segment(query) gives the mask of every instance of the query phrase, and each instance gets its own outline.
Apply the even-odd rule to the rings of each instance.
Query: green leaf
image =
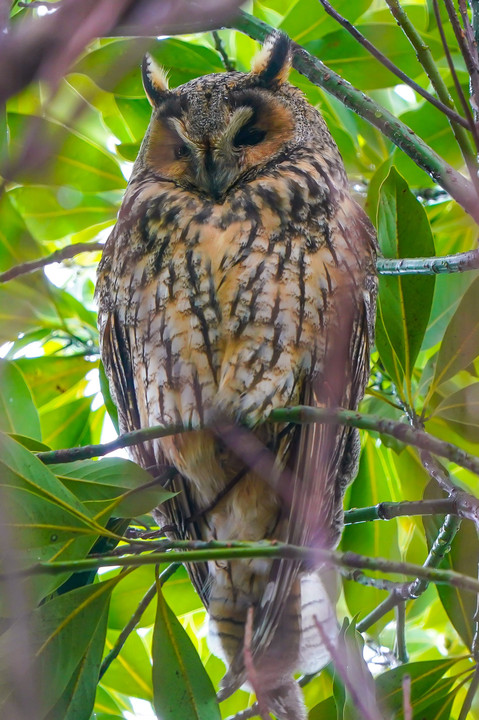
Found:
[[[46,167],[43,163],[40,170],[28,169],[19,171],[15,179],[18,183],[37,184],[72,187],[83,192],[95,192],[111,190],[125,187],[126,181],[116,160],[108,153],[64,125],[42,118],[10,113],[8,119],[10,134],[10,150],[13,158],[21,157],[24,146],[34,127],[37,142],[52,147],[52,159]]]
[[[457,309],[448,324],[438,354],[434,377],[431,388],[435,388],[469,365],[479,355],[479,314],[477,310],[479,306],[479,278],[476,278],[464,294]]]
[[[218,55],[212,49],[175,39],[158,40],[154,44],[150,39],[135,38],[127,40],[117,40],[92,51],[83,57],[73,68],[74,72],[84,74],[92,78],[99,87],[121,97],[145,99],[139,67],[142,58],[146,51],[150,52],[158,63],[167,69],[170,75],[170,86],[175,87],[206,73],[222,72],[223,68]],[[123,73],[107,73],[104,68],[123,67]]]
[[[89,720],[94,705],[99,672],[105,642],[108,614],[106,606],[91,637],[86,651],[72,675],[63,693],[44,720]]]
[[[59,239],[93,226],[99,225],[101,229],[114,221],[118,209],[115,205],[96,194],[90,193],[84,193],[75,188],[66,186],[51,188],[53,187],[36,186],[18,187],[9,192],[10,198],[33,236],[42,242]]]
[[[34,405],[31,392],[22,374],[15,363],[0,359],[0,431],[11,433],[16,433],[30,437],[37,440],[41,440],[40,422],[37,411]]]
[[[119,458],[106,458],[99,460],[87,460],[59,465],[50,466],[50,470],[59,476],[64,485],[88,507],[93,514],[102,513],[106,507],[111,507],[110,513],[118,517],[133,517],[150,511],[159,504],[172,497],[174,493],[163,490],[159,482],[154,483],[153,477],[149,473],[134,462]]]
[[[191,641],[186,632],[166,603],[159,586],[157,612],[153,638],[153,683],[155,712],[163,720],[176,720],[181,717],[191,720],[220,720],[221,717],[214,689]]]
[[[308,716],[308,720],[339,720],[338,718],[336,705],[333,695],[324,700],[313,707],[309,712]]]
[[[64,357],[46,356],[35,358],[20,358],[14,362],[20,369],[27,381],[37,407],[41,407],[55,398],[61,397],[83,379],[96,365],[88,361],[82,356],[73,356]]]
[[[12,546],[16,548],[15,564],[17,568],[23,568],[52,559],[71,560],[84,557],[92,545],[99,530],[92,521],[88,511],[33,454],[13,439],[0,432],[0,486],[2,513],[1,518],[3,537],[9,537]],[[37,574],[24,583],[33,602],[38,602],[62,583],[70,573],[59,575]],[[3,600],[9,602],[3,586],[0,596]],[[15,610],[14,606],[6,609],[7,613]]]
[[[337,22],[326,13],[320,4],[314,0],[299,0],[289,7],[289,11],[284,18],[280,26],[294,41],[302,45],[323,36],[327,33],[337,29]],[[371,0],[357,0],[353,3],[348,0],[335,0],[334,8],[352,23],[365,12],[371,4]]]
[[[0,638],[0,702],[6,703],[11,697],[12,688],[10,680],[11,654],[23,635],[23,629],[27,629],[30,647],[31,668],[25,668],[26,675],[35,678],[38,692],[35,718],[42,720],[48,717],[49,711],[58,703],[63,704],[63,695],[75,674],[81,679],[80,663],[88,661],[98,664],[98,650],[103,638],[105,623],[105,616],[114,582],[110,581],[82,588],[54,598],[37,609],[28,617],[16,622]],[[87,720],[87,715],[69,716],[74,720]]]
[[[449,422],[454,424],[456,430],[465,436],[471,442],[479,442],[479,383],[474,383],[451,394],[444,398],[437,406],[432,414],[443,418]]]
[[[474,279],[474,273],[451,273],[449,274],[442,274],[436,277],[435,290],[433,303],[431,311],[429,324],[423,345],[424,349],[432,348],[442,341],[447,326],[453,315],[457,309],[464,294]]]
[[[73,447],[82,444],[80,440],[84,435],[90,416],[90,412],[92,397],[85,397],[73,401],[66,404],[62,404],[41,414],[41,422],[43,437],[43,441],[53,449],[57,449]],[[89,439],[85,441],[88,443]]]
[[[396,77],[344,29],[335,29],[335,31],[306,43],[305,48],[316,56],[330,68],[352,84],[366,90],[387,87],[399,83]],[[408,40],[395,24],[375,22],[360,25],[361,33],[378,49],[410,77],[416,77],[422,70]],[[429,36],[425,41],[436,56],[442,52],[442,44]]]
[[[380,276],[376,343],[382,361],[401,393],[403,378],[410,379],[426,330],[433,298],[435,277],[429,276]],[[396,258],[434,255],[434,245],[428,219],[424,209],[410,191],[404,179],[398,173],[394,167],[390,171],[381,187],[378,214],[378,236],[382,252],[386,258]]]
[[[9,193],[3,192],[0,198],[0,215],[2,219],[0,226],[0,271],[5,271],[13,266],[27,261],[36,259],[42,256],[44,252],[28,231],[26,226],[21,217],[12,205]]]
[[[452,668],[457,661],[456,658],[407,663],[384,673],[376,678],[376,690],[379,703],[385,708],[385,712],[393,712],[398,713],[397,718],[402,718],[403,696],[403,687],[402,683],[403,677],[407,675],[411,678],[411,704],[415,713],[437,699],[437,697],[431,696],[431,691],[439,682],[446,672]]]
[[[144,641],[137,632],[133,632],[128,637],[122,648],[120,655],[109,666],[102,679],[102,683],[107,687],[118,692],[152,702],[153,697],[151,685],[151,666],[149,654]],[[110,652],[120,633],[109,629],[107,635],[106,650]]]

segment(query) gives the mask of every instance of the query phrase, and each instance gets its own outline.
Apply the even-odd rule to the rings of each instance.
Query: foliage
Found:
[[[214,692],[225,669],[210,652],[204,640],[204,610],[182,567],[174,573],[148,564],[112,569],[116,552],[149,552],[157,539],[149,511],[166,495],[148,473],[122,457],[45,465],[35,455],[38,451],[98,443],[113,434],[114,410],[100,366],[93,289],[98,251],[0,283],[0,464],[0,558],[1,568],[0,705],[3,718],[50,720],[106,720],[139,717],[137,699],[147,702],[151,717],[212,720],[241,712],[253,701],[243,690],[217,707]],[[146,47],[169,71],[174,86],[206,73],[221,72],[226,61],[246,71],[258,43],[235,28],[174,38],[97,37],[59,80],[28,83],[8,100],[0,145],[4,181],[1,194],[0,273],[73,245],[104,237],[114,220],[131,166],[149,120],[150,109],[142,91],[138,66]],[[341,151],[355,193],[376,225],[383,257],[390,260],[450,255],[475,250],[477,228],[470,209],[479,206],[476,183],[464,179],[460,197],[444,179],[475,164],[472,132],[452,126],[445,115],[401,82],[329,15],[318,0],[264,0],[247,5],[254,19],[241,16],[230,27],[246,29],[259,39],[265,32],[258,20],[283,29],[302,47],[372,98],[371,125],[358,99],[354,111],[340,102],[345,83],[332,95],[294,70],[291,79],[322,112]],[[430,275],[381,274],[377,334],[370,385],[361,410],[380,419],[407,422],[478,457],[479,453],[479,277],[473,272]],[[367,586],[357,574],[344,573],[337,616],[356,619],[344,625],[345,655],[367,658],[377,699],[385,718],[465,719],[467,691],[474,671],[476,598],[451,580],[447,585],[381,583],[384,572],[373,571]],[[410,515],[346,525],[340,550],[441,568],[476,577],[479,548],[473,510],[479,482],[472,472],[450,462],[447,466],[380,431],[365,431],[359,472],[346,497],[346,507],[360,508],[388,501],[423,501],[424,517]],[[389,9],[386,0],[336,0],[333,7],[412,79],[463,113],[458,89],[468,98],[470,79],[447,14],[447,3],[438,3],[442,26],[457,71],[452,76],[431,0],[405,0],[402,6],[430,54],[422,64]],[[311,720],[361,717],[341,670],[330,666],[304,685]],[[450,528],[432,505],[446,490],[458,501],[457,514],[470,518]],[[382,108],[406,123],[413,152],[404,154],[400,127],[390,131],[381,122]],[[18,26],[40,11],[14,0],[11,21]],[[428,145],[439,158],[441,188],[425,170]],[[97,574],[80,563],[93,552],[113,559]],[[68,569],[53,573],[44,564],[69,561]],[[467,717],[479,718],[479,701],[474,702]],[[17,572],[43,561],[34,574]]]

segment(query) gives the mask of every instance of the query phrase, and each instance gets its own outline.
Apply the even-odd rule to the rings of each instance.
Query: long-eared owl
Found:
[[[154,111],[113,230],[107,242],[99,269],[97,290],[103,360],[124,431],[155,425],[181,425],[189,430],[135,447],[131,455],[157,476],[166,465],[171,467],[168,487],[178,494],[158,508],[155,516],[172,539],[277,540],[308,547],[335,547],[341,530],[343,491],[356,473],[359,451],[358,431],[341,426],[276,424],[267,421],[272,409],[299,404],[356,408],[365,390],[373,332],[376,292],[374,231],[360,207],[351,199],[342,160],[321,116],[288,81],[292,52],[289,38],[277,31],[266,40],[249,73],[229,72],[204,76],[169,90],[165,74],[148,55],[143,63],[143,82]],[[218,696],[221,700],[249,681],[264,706],[282,720],[303,720],[307,714],[293,671],[318,671],[329,659],[325,634],[334,642],[336,623],[322,571],[290,561],[255,558],[190,565],[188,572],[209,614],[209,642],[229,667]]]

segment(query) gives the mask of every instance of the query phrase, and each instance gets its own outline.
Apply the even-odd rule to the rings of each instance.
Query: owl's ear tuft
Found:
[[[168,79],[166,71],[162,67],[157,64],[151,55],[148,53],[143,57],[142,68],[142,78],[144,89],[150,104],[154,107],[165,100],[168,94]]]
[[[291,42],[288,36],[282,31],[273,31],[266,39],[261,50],[253,60],[251,74],[257,84],[267,87],[283,83],[287,81],[291,69],[292,61],[292,55]]]

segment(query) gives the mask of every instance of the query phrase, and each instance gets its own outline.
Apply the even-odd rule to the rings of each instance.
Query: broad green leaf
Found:
[[[314,0],[299,0],[291,5],[280,26],[294,41],[302,45],[337,29],[337,22],[328,15],[320,4]],[[335,0],[334,8],[352,23],[371,5],[371,0],[357,0],[353,3],[348,0]]]
[[[135,463],[126,459],[116,458],[105,458],[97,461],[87,460],[59,465],[50,466],[51,471],[58,475],[65,486],[83,502],[93,514],[102,513],[107,506],[112,508],[110,513],[118,517],[133,517],[148,512],[175,494],[164,490],[159,482],[155,483],[152,475]]]
[[[388,711],[399,713],[397,717],[402,719],[403,695],[402,678],[407,675],[411,678],[411,704],[414,710],[424,707],[424,701],[431,697],[431,690],[439,682],[446,672],[452,668],[457,661],[456,658],[407,663],[384,673],[376,678],[376,688],[378,700]]]
[[[335,701],[332,695],[324,700],[313,707],[309,712],[308,716],[308,720],[338,720],[337,710]]]
[[[8,535],[12,546],[16,548],[15,568],[23,568],[35,565],[38,561],[59,560],[72,560],[84,557],[90,549],[101,529],[92,519],[86,507],[60,483],[53,473],[30,452],[12,438],[0,433],[0,487],[2,512],[0,518],[4,538]],[[62,583],[70,573],[60,575],[38,574],[20,583],[32,602],[38,602]],[[0,598],[7,603],[4,610],[8,614],[15,610],[6,592],[0,592]]]
[[[479,354],[479,314],[477,310],[479,306],[479,278],[476,278],[464,294],[457,309],[448,324],[439,350],[432,387],[435,388],[469,365]]]
[[[39,417],[33,401],[31,392],[22,374],[15,363],[0,359],[0,431],[11,433],[16,433],[40,440],[41,434]]]
[[[118,657],[114,659],[102,678],[102,682],[105,687],[124,694],[150,701],[153,699],[151,683],[151,661],[145,643],[138,633],[133,632],[128,637]],[[105,651],[109,652],[118,639],[119,632],[108,630]]]
[[[479,383],[474,383],[444,398],[437,406],[432,414],[443,418],[449,422],[453,423],[459,433],[462,431],[467,438],[472,442],[479,442]]]
[[[36,185],[16,188],[9,192],[9,196],[30,231],[35,238],[42,242],[60,239],[89,227],[98,225],[105,226],[114,221],[118,209],[115,205],[94,193],[84,193],[74,187],[49,187]]]
[[[334,31],[306,43],[305,48],[310,52],[315,55],[330,68],[354,85],[366,90],[387,87],[397,84],[398,80],[344,29],[335,29]],[[407,38],[398,28],[396,24],[375,23],[361,25],[361,33],[378,49],[402,70],[411,77],[417,76],[422,70]],[[434,56],[442,52],[442,44],[430,37],[426,40]]]
[[[42,427],[43,441],[53,449],[59,449],[73,447],[81,444],[80,439],[85,435],[85,428],[88,426],[92,397],[85,397],[65,404],[62,404],[41,414],[40,418]],[[88,438],[83,444],[89,443]]]
[[[17,621],[0,637],[0,703],[8,701],[12,692],[10,680],[11,653],[26,631],[30,650],[31,667],[25,669],[26,677],[31,676],[36,682],[37,696],[36,719],[46,720],[49,712],[62,697],[72,678],[79,668],[80,663],[87,660],[89,654],[98,664],[98,648],[104,632],[105,616],[114,581],[110,581],[79,589],[54,598],[37,609],[28,617]],[[76,720],[87,720],[88,715],[70,716]]]
[[[4,192],[0,198],[0,215],[2,219],[0,226],[0,272],[2,272],[24,262],[36,259],[43,255],[44,251],[31,235],[21,217],[12,205],[11,200],[10,193]]]
[[[389,471],[386,450],[377,448],[373,439],[367,438],[361,456],[358,474],[350,490],[349,507],[366,507],[384,501],[395,500],[388,482]],[[394,521],[389,523],[376,521],[372,522],[345,526],[341,542],[341,549],[373,557],[380,557],[386,553],[389,559],[400,560],[397,525]],[[346,600],[351,616],[360,613],[361,619],[377,606],[386,596],[385,591],[370,587],[366,587],[354,582],[344,580],[343,585]],[[384,619],[380,621],[379,626],[383,626],[390,616],[386,615]]]
[[[19,334],[34,333],[45,329],[71,335],[87,344],[93,349],[98,337],[95,314],[89,310],[67,292],[56,287],[38,272],[0,285],[0,343],[16,340]]]
[[[108,614],[106,606],[91,637],[86,651],[72,675],[69,682],[58,701],[47,715],[44,720],[89,720],[94,705],[96,690],[106,634]]]
[[[435,277],[429,276],[380,276],[376,343],[382,361],[401,392],[403,378],[410,379],[426,330],[433,298]],[[381,250],[386,258],[395,258],[434,255],[434,245],[426,213],[409,189],[404,180],[393,167],[381,187],[378,214],[378,234]]]
[[[45,356],[36,358],[21,358],[15,361],[26,379],[31,390],[37,407],[41,407],[55,398],[61,397],[69,390],[83,379],[87,373],[97,365],[87,361],[83,356],[74,355],[66,357]]]
[[[437,275],[436,279],[433,303],[428,327],[423,345],[424,349],[432,348],[442,341],[447,326],[469,286],[474,280],[474,273],[453,273]]]
[[[218,55],[211,49],[172,38],[153,42],[149,39],[134,38],[129,40],[118,40],[107,44],[86,54],[73,68],[74,72],[85,74],[94,80],[99,87],[121,97],[144,99],[145,95],[141,79],[140,67],[142,58],[146,51],[150,52],[159,63],[169,71],[171,87],[175,87],[201,75],[208,73],[220,72],[224,70]],[[124,72],[105,72],[105,68],[121,67]]]
[[[168,606],[159,586],[157,612],[153,638],[153,672],[154,707],[158,717],[164,720],[177,720],[180,716],[192,720],[220,720],[221,717],[214,689],[208,676],[187,633]]]
[[[27,169],[19,172],[15,179],[19,182],[28,184],[32,183],[71,187],[84,192],[98,192],[126,187],[126,182],[118,164],[111,155],[64,125],[42,118],[10,113],[8,119],[10,134],[10,149],[13,159],[20,157],[25,143],[33,130],[38,142],[52,148],[52,159],[46,168],[43,164],[40,170]]]
[[[448,584],[438,584],[436,588],[440,599],[449,618],[467,648],[471,649],[474,631],[474,618],[477,601],[473,594],[462,589]],[[479,558],[479,541],[472,520],[463,520],[448,552],[437,567],[444,569],[451,570],[470,576],[476,576]],[[423,522],[429,549],[433,545],[444,520],[443,516],[423,516]],[[436,482],[432,480],[428,485],[424,494],[425,499],[436,499],[444,496],[438,487]]]

